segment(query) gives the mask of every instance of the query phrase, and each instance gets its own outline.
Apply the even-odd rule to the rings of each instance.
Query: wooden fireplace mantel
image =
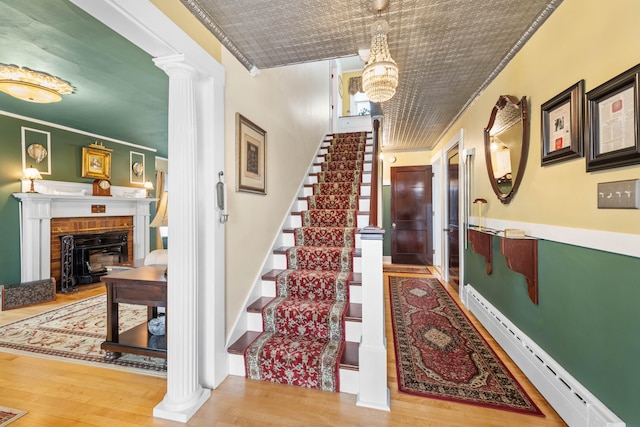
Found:
[[[530,298],[534,304],[538,304],[538,243],[537,239],[528,237],[520,238],[507,238],[500,235],[500,251],[505,257],[507,262],[507,266],[512,270],[525,276],[528,287],[528,293]],[[474,252],[484,257],[486,262],[486,272],[489,276],[492,272],[492,243],[494,234],[477,229],[468,228],[467,233],[468,239]]]

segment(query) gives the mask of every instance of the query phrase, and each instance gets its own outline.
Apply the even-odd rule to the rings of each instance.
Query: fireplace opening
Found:
[[[64,292],[78,285],[99,282],[101,276],[107,274],[107,267],[116,264],[128,261],[128,231],[113,231],[93,234],[65,235],[61,237],[61,291]]]

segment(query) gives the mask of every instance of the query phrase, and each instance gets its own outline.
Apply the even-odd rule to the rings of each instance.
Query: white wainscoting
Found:
[[[487,330],[564,420],[570,427],[623,427],[627,424],[620,419],[545,352],[532,340],[520,330],[468,283],[462,290],[462,299],[469,310],[474,314]]]

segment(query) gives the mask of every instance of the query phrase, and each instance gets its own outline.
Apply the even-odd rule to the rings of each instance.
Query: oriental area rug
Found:
[[[69,304],[41,314],[0,326],[0,351],[60,360],[159,376],[166,376],[166,364],[164,359],[123,353],[121,357],[110,361],[104,359],[104,351],[99,347],[106,338],[106,298],[104,294]],[[147,320],[147,307],[135,305],[119,304],[119,320],[120,332],[125,331]]]
[[[26,411],[19,410],[11,408],[5,407],[0,406],[0,427],[6,426],[21,417],[27,413]]]
[[[391,308],[399,391],[409,394],[470,404],[540,416],[545,416],[530,398],[438,280],[433,278],[416,278],[389,276]]]

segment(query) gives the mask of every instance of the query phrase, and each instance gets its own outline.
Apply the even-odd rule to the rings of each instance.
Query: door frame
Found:
[[[459,283],[459,294],[464,296],[463,288],[465,284],[464,273],[464,250],[467,246],[466,233],[466,226],[468,222],[469,191],[470,191],[468,179],[469,175],[468,169],[471,165],[470,158],[473,154],[473,150],[464,150],[464,132],[461,128],[432,158],[431,162],[434,174],[433,190],[434,214],[434,265],[439,265],[443,280],[449,281],[448,248],[446,241],[446,234],[442,231],[447,227],[448,195],[447,189],[448,174],[446,158],[449,152],[457,147],[459,151],[460,165],[458,173],[459,190],[458,194],[459,220],[459,260],[460,264]]]

